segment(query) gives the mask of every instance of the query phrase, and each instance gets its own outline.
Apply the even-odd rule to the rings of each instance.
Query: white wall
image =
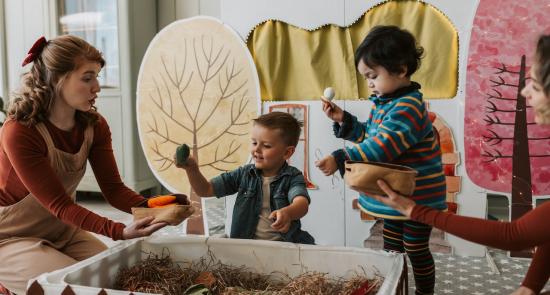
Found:
[[[51,25],[49,21],[48,14],[51,7],[51,0],[4,0],[4,16],[6,35],[7,75],[7,79],[8,91],[14,91],[19,85],[20,79],[20,75],[24,72],[21,64],[27,52],[36,40],[43,35],[47,38],[51,37]]]
[[[221,0],[158,0],[158,6],[157,10],[158,20],[158,27],[159,31],[173,21],[199,15],[214,16],[212,17],[220,18]]]

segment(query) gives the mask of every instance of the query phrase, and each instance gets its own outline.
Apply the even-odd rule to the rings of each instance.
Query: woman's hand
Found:
[[[328,176],[334,174],[338,169],[338,167],[335,159],[333,155],[329,155],[320,160],[316,161],[315,162],[316,167],[317,167],[322,171],[324,175]]]
[[[535,295],[535,293],[530,289],[524,286],[520,286],[519,288],[512,293],[510,294],[513,295]]]
[[[343,110],[334,103],[327,100],[323,98],[321,98],[322,104],[322,109],[326,116],[336,122],[341,123],[343,122],[344,114]]]
[[[130,224],[124,228],[122,237],[124,240],[142,237],[148,236],[160,229],[164,227],[169,224],[162,222],[152,224],[150,223],[154,220],[154,216],[149,216],[135,221]]]
[[[382,203],[393,208],[398,211],[406,217],[410,218],[413,209],[416,204],[414,201],[399,194],[394,191],[388,186],[386,182],[382,180],[377,181],[378,186],[389,196],[385,196],[375,195],[371,197]]]

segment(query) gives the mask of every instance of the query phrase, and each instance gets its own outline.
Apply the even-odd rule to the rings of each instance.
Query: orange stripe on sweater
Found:
[[[380,135],[381,133],[383,137],[388,139],[392,145],[395,151],[399,154],[401,154],[401,150],[398,148],[397,144],[391,136],[391,135],[388,134],[384,132],[380,132]]]
[[[409,103],[401,102],[399,103],[397,103],[396,106],[405,106],[410,108],[414,110],[417,114],[419,118],[421,118],[423,117],[422,114],[415,105]]]
[[[443,181],[436,183],[428,184],[416,187],[416,190],[426,189],[435,187],[442,186],[446,184],[446,180],[443,180]]]
[[[392,157],[392,156],[387,148],[379,138],[375,137],[373,137],[374,141],[382,148],[387,157],[391,159]]]

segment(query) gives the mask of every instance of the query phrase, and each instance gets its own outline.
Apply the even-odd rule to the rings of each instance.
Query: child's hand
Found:
[[[316,161],[315,160],[315,165],[322,171],[324,175],[328,176],[334,174],[338,169],[338,167],[335,159],[333,155],[329,155],[320,160]]]
[[[184,170],[188,171],[191,169],[198,169],[198,165],[193,156],[189,156],[184,165],[178,165],[178,163],[176,160],[176,155],[174,155],[174,163],[176,167],[186,169]]]
[[[275,230],[279,232],[284,233],[288,232],[291,222],[290,215],[289,217],[288,213],[283,209],[276,210],[272,212],[271,213],[269,217],[271,219],[276,221],[272,223],[271,227]]]
[[[342,109],[334,103],[322,98],[321,100],[322,102],[322,109],[323,111],[327,116],[329,118],[336,122],[341,123],[343,122],[344,113]]]

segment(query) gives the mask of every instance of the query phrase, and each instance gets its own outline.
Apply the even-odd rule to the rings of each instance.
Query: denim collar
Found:
[[[278,172],[274,180],[276,180],[282,176],[287,175],[292,175],[290,167],[292,167],[285,161],[283,165]],[[250,164],[249,171],[247,172],[253,176],[260,177],[262,176],[262,170],[255,167],[255,164]]]
[[[421,88],[421,86],[418,82],[411,81],[411,84],[407,86],[398,89],[391,93],[380,96],[379,97],[373,94],[368,98],[377,104],[380,103],[385,103],[391,101],[392,99],[402,97],[407,94],[415,91]]]

